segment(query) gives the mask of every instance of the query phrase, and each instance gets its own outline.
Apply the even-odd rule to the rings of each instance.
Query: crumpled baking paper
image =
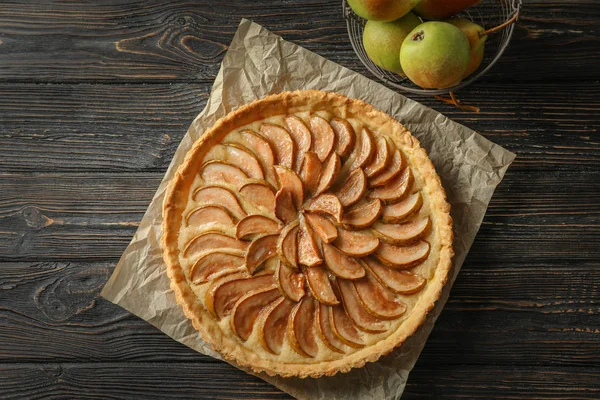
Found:
[[[256,375],[298,399],[395,399],[401,397],[408,377],[448,297],[451,286],[477,233],[492,195],[515,155],[460,124],[365,77],[285,40],[257,24],[243,19],[224,59],[206,106],[193,122],[178,148],[168,169],[132,240],[102,292],[102,296],[152,324],[173,338],[203,354],[222,359],[199,335],[182,311],[170,289],[160,248],[162,204],[167,185],[192,145],[217,120],[236,108],[270,94],[301,89],[316,89],[336,92],[365,101],[393,116],[406,126],[428,152],[441,178],[452,208],[455,236],[454,248],[455,252],[453,271],[440,299],[422,327],[400,347],[378,361],[347,373],[329,377],[303,379],[272,377],[262,374]]]

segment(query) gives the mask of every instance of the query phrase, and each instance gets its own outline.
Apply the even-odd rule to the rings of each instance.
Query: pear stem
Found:
[[[443,96],[436,95],[435,98],[444,102],[444,103],[453,105],[460,109],[473,112],[478,113],[480,112],[480,108],[475,106],[472,106],[464,105],[457,99],[452,91],[449,92],[450,98],[450,99],[442,97]]]
[[[491,33],[493,33],[507,26],[512,24],[517,20],[519,13],[520,12],[516,12],[510,19],[503,23],[497,26],[484,31],[479,33],[479,37],[483,37]]]

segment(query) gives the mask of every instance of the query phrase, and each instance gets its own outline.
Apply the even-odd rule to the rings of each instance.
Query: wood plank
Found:
[[[44,172],[162,172],[167,168],[178,145],[192,120],[204,107],[211,84],[137,85],[13,85],[3,84],[0,90],[0,172],[39,171]],[[465,103],[482,107],[482,112],[478,114],[463,111],[426,96],[415,96],[414,99],[435,108],[449,117],[481,133],[488,138],[519,154],[514,165],[539,170],[573,168],[592,170],[600,169],[600,143],[597,139],[597,127],[600,122],[600,101],[597,96],[600,84],[525,84],[519,86],[485,83],[458,95]]]
[[[362,73],[367,72],[354,53],[348,39],[340,1],[315,2],[310,0],[257,2],[222,2],[216,8],[210,0],[186,1],[133,1],[123,2],[111,0],[83,3],[41,1],[33,3],[23,0],[17,0],[4,5],[0,11],[0,81],[72,82],[108,81],[131,82],[187,82],[212,81],[216,75],[222,58],[242,17],[250,18],[284,37],[336,62]],[[530,0],[524,8],[512,44],[499,63],[488,73],[487,80],[523,82],[559,79],[563,81],[596,81],[600,53],[597,26],[598,11],[592,1]]]

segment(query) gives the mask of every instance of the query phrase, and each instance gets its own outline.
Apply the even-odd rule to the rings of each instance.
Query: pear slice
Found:
[[[301,168],[300,176],[303,183],[306,191],[313,194],[317,190],[322,169],[322,164],[315,152],[305,152],[303,158],[303,162]]]
[[[310,226],[317,235],[323,242],[328,243],[334,240],[337,236],[337,229],[334,224],[324,217],[317,214],[310,213],[306,213],[305,216],[306,220]]]
[[[222,225],[228,227],[235,227],[235,217],[224,207],[217,205],[203,205],[192,210],[186,217],[186,226],[200,226],[214,224]]]
[[[358,348],[364,347],[364,343],[360,336],[360,333],[352,321],[345,312],[342,306],[336,306],[332,307],[329,307],[329,321],[333,332],[342,342],[351,347]]]
[[[343,346],[344,348],[344,342],[339,339],[335,334],[332,329],[329,317],[330,310],[330,306],[326,305],[322,303],[316,304],[316,311],[317,331],[323,342],[329,348],[333,351],[344,355]]]
[[[205,306],[212,315],[220,320],[229,314],[240,297],[253,290],[264,289],[272,289],[276,287],[274,278],[272,274],[263,274],[250,277],[245,273],[237,273],[224,276],[215,281],[210,285],[205,294]]]
[[[364,268],[362,266],[357,260],[352,257],[347,256],[331,245],[327,244],[323,244],[323,257],[328,269],[335,275],[343,279],[353,280],[362,278],[365,274]]]
[[[200,284],[217,277],[231,273],[243,271],[244,265],[244,252],[240,250],[228,249],[219,249],[206,252],[196,261],[190,269],[190,280],[195,284]]]
[[[287,326],[286,333],[290,346],[299,354],[305,357],[315,357],[318,353],[319,348],[316,340],[315,331],[315,302],[312,296],[305,296],[292,310],[289,316]]]
[[[365,128],[361,132],[360,137],[360,141],[354,149],[354,158],[350,166],[350,171],[359,168],[366,166],[371,160],[373,156],[375,149],[371,132]]]
[[[365,231],[351,231],[339,228],[338,229],[338,238],[333,243],[334,246],[343,253],[349,256],[355,256],[362,257],[375,252],[379,245],[379,239],[376,237]]]
[[[298,240],[297,244],[298,252],[298,263],[310,267],[321,264],[323,260],[322,260],[318,246],[313,236],[313,232],[311,230],[306,224],[302,224],[298,233]]]
[[[374,199],[367,202],[351,208],[344,214],[341,222],[346,228],[353,229],[361,229],[372,225],[379,217],[382,211],[382,202],[378,199]]]
[[[391,160],[395,150],[395,146],[391,139],[386,136],[380,136],[376,141],[376,149],[374,157],[370,164],[365,168],[365,172],[369,178],[373,177],[382,172],[386,167]]]
[[[275,166],[274,169],[279,181],[280,188],[287,188],[292,196],[293,203],[297,209],[301,208],[304,201],[304,189],[302,181],[298,175],[292,170],[288,168],[280,166]]]
[[[299,226],[299,220],[295,220],[283,227],[277,242],[277,252],[282,262],[295,269],[298,269],[298,250],[297,245]]]
[[[200,175],[207,184],[217,184],[226,183],[238,187],[244,183],[248,179],[248,175],[238,167],[227,162],[211,160],[201,166]]]
[[[255,206],[269,212],[274,210],[275,204],[275,195],[270,185],[265,180],[249,180],[240,187],[239,192],[246,200]]]
[[[241,131],[227,136],[224,142],[227,143],[234,143],[239,144],[245,147],[254,154],[261,164],[264,172],[267,178],[271,183],[275,183],[275,178],[272,169],[275,162],[275,158],[273,150],[267,140],[254,131],[247,129]]]
[[[390,290],[399,294],[412,294],[421,290],[425,285],[426,279],[419,275],[406,271],[389,268],[380,263],[377,259],[370,257],[363,259],[367,269],[369,269],[382,285],[386,287]]]
[[[294,164],[294,143],[288,131],[284,128],[278,125],[267,123],[263,123],[260,129],[261,135],[269,142],[276,155],[276,164],[289,168],[293,168]]]
[[[348,316],[360,330],[370,333],[380,333],[386,330],[385,322],[375,317],[367,311],[359,300],[353,282],[341,279],[338,280],[338,284],[344,308]]]
[[[398,175],[385,185],[374,189],[369,194],[369,198],[378,198],[388,204],[397,202],[403,198],[412,184],[413,180],[413,176],[411,170],[407,167],[402,173]]]
[[[278,262],[276,268],[274,276],[278,287],[283,296],[295,302],[300,301],[305,294],[304,283],[304,275],[289,268],[283,262]]]
[[[320,213],[325,213],[331,215],[338,222],[340,222],[342,217],[343,211],[343,207],[339,199],[335,195],[331,194],[322,194],[317,197],[312,199],[307,208],[308,211]]]
[[[274,213],[277,218],[284,223],[287,224],[296,219],[297,217],[297,211],[293,203],[292,195],[290,191],[286,188],[282,188],[276,193],[275,198],[275,206]]]
[[[265,288],[251,291],[239,298],[231,312],[230,325],[234,333],[243,340],[246,341],[251,335],[257,319],[261,311],[266,308],[280,297],[280,292],[276,289]]]
[[[359,201],[363,196],[366,190],[367,186],[366,176],[362,169],[359,168],[352,171],[347,177],[340,188],[336,193],[336,195],[340,201],[343,207],[348,207]]]
[[[301,119],[296,116],[289,115],[285,117],[285,121],[288,128],[288,131],[292,139],[296,146],[295,148],[297,156],[294,168],[295,171],[299,172],[302,164],[302,159],[301,155],[310,150],[312,142],[311,132]]]
[[[281,225],[276,221],[264,216],[256,214],[248,216],[239,221],[236,227],[236,239],[247,239],[259,234],[278,234],[281,230]]]
[[[411,268],[419,264],[426,259],[429,254],[430,246],[428,242],[420,241],[414,244],[406,246],[396,246],[382,242],[375,254],[378,259],[387,266],[392,268],[405,269]]]
[[[390,205],[386,205],[383,207],[381,216],[384,223],[396,223],[417,212],[422,207],[422,199],[420,193],[417,192],[395,204]]]
[[[330,154],[332,152],[335,140],[335,134],[327,120],[319,116],[315,115],[310,118],[310,129],[312,133],[313,142],[313,146],[312,150],[318,155],[320,161],[324,161]]]
[[[320,302],[329,305],[336,305],[340,303],[334,293],[326,271],[322,266],[314,266],[312,267],[306,268],[305,272],[306,280],[313,296]]]
[[[386,320],[397,319],[406,312],[407,307],[396,295],[381,285],[371,272],[367,272],[364,278],[354,281],[353,283],[360,302],[370,314],[377,318]]]
[[[353,128],[351,124],[346,120],[338,118],[334,118],[329,122],[335,134],[337,139],[335,147],[335,151],[340,157],[344,158],[348,157],[351,153],[354,147],[355,141],[355,133]]]
[[[259,337],[261,344],[265,350],[275,355],[279,355],[283,346],[287,325],[288,316],[296,303],[284,298],[280,298],[274,302],[262,312],[257,323],[259,329]]]
[[[328,190],[333,184],[337,178],[339,174],[341,167],[341,163],[340,159],[338,155],[334,153],[329,158],[325,164],[322,171],[317,189],[314,195],[318,195]]]
[[[389,243],[398,245],[412,242],[422,237],[429,226],[429,217],[415,219],[409,222],[401,224],[387,224],[379,222],[376,223],[371,227],[374,234],[384,241]]]
[[[211,230],[203,232],[192,239],[185,247],[182,253],[183,257],[190,257],[191,255],[198,254],[205,251],[216,249],[235,249],[245,251],[248,246],[247,242],[240,241],[233,237],[228,235],[224,231],[217,229],[211,229]]]
[[[267,260],[276,254],[278,234],[274,235],[267,235],[261,236],[253,240],[247,250],[245,260],[245,266],[250,274],[254,274],[257,269]]]
[[[232,144],[225,145],[228,153],[227,160],[236,165],[246,173],[250,178],[257,179],[264,179],[265,175],[261,164],[254,154],[242,145],[232,143]]]
[[[369,188],[379,187],[385,185],[400,173],[404,170],[406,163],[403,155],[400,150],[396,150],[393,155],[387,166],[377,175],[369,179]]]
[[[193,195],[193,201],[197,202],[200,205],[218,205],[228,210],[235,218],[240,219],[244,218],[247,214],[243,209],[238,201],[236,196],[227,188],[216,186],[204,186],[196,191]]]

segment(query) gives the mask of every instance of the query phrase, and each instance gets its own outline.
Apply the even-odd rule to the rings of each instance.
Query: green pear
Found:
[[[478,69],[483,59],[484,53],[484,49],[487,36],[480,37],[480,33],[484,32],[484,28],[470,20],[460,18],[462,19],[453,19],[445,21],[460,29],[468,38],[470,45],[470,60],[469,65],[463,79],[469,76]]]
[[[401,67],[408,78],[420,87],[427,89],[443,89],[457,85],[462,79],[469,65],[470,47],[467,37],[460,29],[446,22],[430,21],[417,26],[405,39],[401,47],[400,56]]]
[[[482,0],[423,0],[415,7],[414,11],[420,16],[428,20],[441,20],[452,16],[467,8],[468,8],[477,4]]]
[[[389,22],[373,21],[368,21],[364,27],[363,36],[363,45],[366,52],[370,59],[378,66],[386,70],[403,75],[399,57],[401,47],[404,40],[411,31],[421,23],[420,19],[413,13],[409,12],[408,14],[394,21]]]
[[[364,19],[378,21],[393,21],[403,16],[413,9],[421,0],[348,0],[349,5],[356,14]]]

